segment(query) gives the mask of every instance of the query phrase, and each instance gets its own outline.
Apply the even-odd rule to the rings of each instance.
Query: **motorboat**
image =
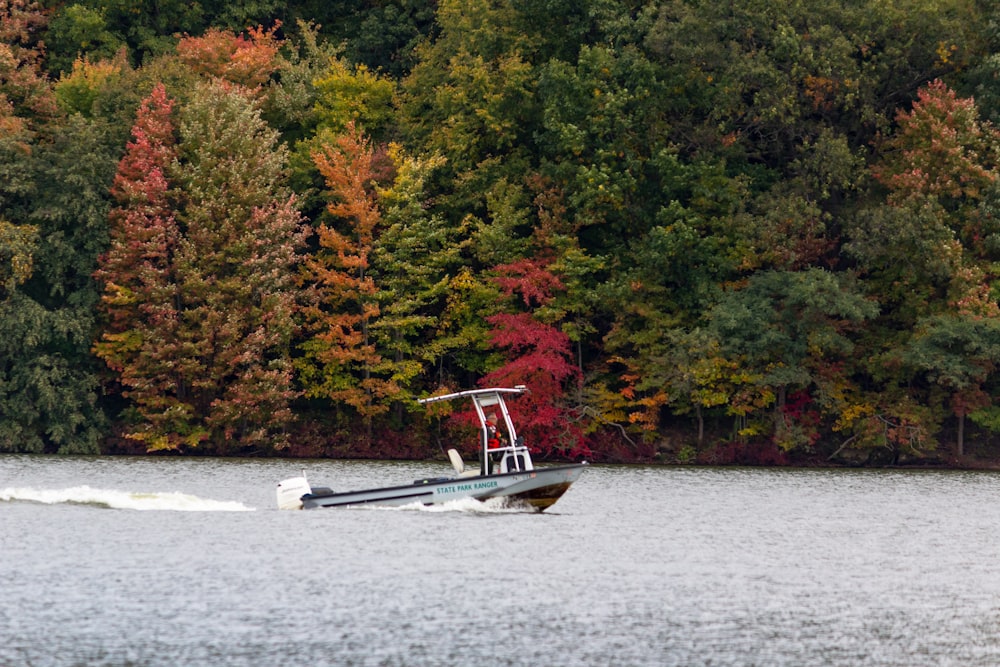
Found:
[[[524,385],[511,388],[490,388],[470,390],[418,399],[419,403],[426,405],[441,401],[471,399],[480,427],[478,467],[467,468],[459,452],[453,448],[447,452],[453,471],[451,475],[415,480],[408,484],[352,491],[336,491],[328,487],[313,487],[304,474],[278,482],[276,494],[279,509],[343,508],[370,505],[380,506],[435,505],[466,498],[543,511],[555,503],[581,475],[587,466],[586,462],[552,466],[535,467],[523,437],[518,435],[504,398],[520,395],[528,391]]]

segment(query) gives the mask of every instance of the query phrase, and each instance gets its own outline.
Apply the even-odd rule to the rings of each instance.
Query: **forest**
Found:
[[[986,0],[366,0],[362,1],[0,0],[0,452],[408,458],[434,457],[453,442],[476,442],[468,413],[426,410],[415,398],[483,386],[527,385],[531,392],[511,407],[527,441],[542,460],[778,465],[994,465],[1000,454],[1000,11]]]

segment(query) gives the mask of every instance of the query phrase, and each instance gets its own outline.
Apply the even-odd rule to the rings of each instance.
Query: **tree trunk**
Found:
[[[696,416],[698,428],[698,434],[697,441],[699,446],[703,443],[704,435],[704,418],[702,412],[701,405],[696,403],[695,408]]]
[[[786,425],[784,408],[786,403],[787,391],[787,387],[783,385],[777,388],[774,410],[773,414],[774,430],[775,435],[781,435],[786,429]]]
[[[965,416],[964,412],[958,415],[958,426],[956,444],[956,457],[964,457],[964,438]]]

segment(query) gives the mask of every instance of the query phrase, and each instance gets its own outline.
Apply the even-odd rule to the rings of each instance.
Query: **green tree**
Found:
[[[74,61],[71,73],[62,76],[55,86],[55,95],[61,109],[67,113],[79,113],[88,117],[94,116],[96,102],[101,93],[120,79],[127,68],[124,57],[124,52],[120,52],[114,59],[91,62],[86,57]]]
[[[31,225],[15,225],[0,219],[0,301],[6,300],[18,286],[27,280],[31,276],[38,235],[38,228]]]
[[[308,198],[305,212],[315,218],[322,217],[326,202],[318,193],[324,188],[324,178],[317,170],[312,154],[335,142],[346,131],[349,124],[362,128],[376,143],[393,135],[395,126],[392,101],[396,87],[393,81],[363,65],[351,66],[337,53],[326,50],[314,50],[299,71],[306,70],[311,74],[308,83],[309,114],[304,134],[296,145],[292,159],[293,181],[301,191],[317,194]],[[288,72],[282,72],[283,89]]]
[[[930,318],[923,322],[902,353],[901,359],[904,364],[926,375],[927,380],[947,394],[949,408],[959,421],[954,448],[955,456],[962,457],[965,453],[965,419],[969,414],[992,406],[992,400],[984,385],[988,377],[994,373],[1000,360],[1000,309],[995,308],[991,318],[969,314],[943,315]]]
[[[276,19],[280,19],[286,4],[271,0],[239,0],[223,3],[193,3],[176,0],[79,0],[55,6],[48,40],[53,46],[53,67],[55,71],[67,71],[77,57],[88,56],[97,59],[109,57],[122,46],[126,46],[134,63],[142,63],[169,52],[176,45],[178,35],[200,35],[213,29],[221,31],[238,31],[259,25],[271,25]]]
[[[461,172],[472,168],[488,157],[509,154],[531,145],[532,113],[534,107],[532,66],[526,58],[528,37],[517,30],[517,12],[509,2],[492,3],[486,0],[462,1],[447,0],[439,3],[436,16],[440,31],[436,39],[424,41],[417,49],[418,62],[403,82],[400,105],[401,123],[408,139],[417,150],[446,156],[451,169]]]
[[[314,110],[319,131],[334,135],[343,134],[350,122],[362,127],[377,139],[390,133],[393,112],[392,101],[396,89],[393,81],[370,70],[364,65],[351,67],[341,59],[331,59],[324,71],[313,80],[315,95]]]
[[[0,440],[1,451],[97,453],[104,418],[97,404],[97,378],[89,349],[94,326],[93,308],[97,295],[91,276],[97,255],[106,243],[107,193],[115,158],[103,126],[78,117],[61,118],[50,84],[42,69],[44,50],[40,40],[48,19],[36,3],[15,0],[0,4],[0,208],[3,212],[3,253],[11,268],[5,270],[4,296],[0,301]]]
[[[189,328],[182,337],[182,348],[192,356],[190,383],[197,396],[195,402],[218,450],[224,450],[224,441],[257,448],[284,447],[288,444],[287,428],[293,417],[288,403],[296,396],[290,353],[295,332],[297,251],[303,247],[305,235],[292,193],[283,184],[287,152],[277,141],[277,133],[264,123],[257,108],[241,95],[216,84],[202,86],[179,114],[180,164],[174,179],[186,198],[179,222],[187,229],[175,262],[183,285],[184,322]]]
[[[719,340],[726,358],[738,361],[749,380],[750,404],[760,408],[773,401],[774,436],[782,447],[789,449],[805,444],[789,426],[785,409],[788,396],[795,391],[819,391],[826,386],[820,380],[824,368],[830,364],[852,359],[855,347],[850,332],[877,314],[877,305],[861,295],[843,277],[821,269],[811,269],[800,272],[759,272],[750,277],[743,288],[726,293],[709,315],[711,330]]]
[[[389,149],[396,173],[393,183],[377,191],[383,226],[372,250],[372,274],[378,287],[376,295],[381,316],[372,324],[372,333],[383,356],[391,365],[393,378],[401,390],[396,402],[398,419],[407,399],[416,397],[429,373],[441,370],[444,358],[452,352],[450,339],[441,328],[440,316],[446,308],[451,279],[461,265],[462,244],[457,230],[446,224],[443,218],[427,209],[427,182],[445,161],[439,156],[420,158],[407,156],[397,145]]]
[[[52,74],[69,72],[78,60],[98,61],[109,60],[118,52],[124,53],[125,42],[122,37],[113,33],[109,28],[106,16],[107,12],[100,7],[91,7],[84,4],[74,3],[62,6],[54,14],[45,37],[49,52],[47,67]]]
[[[544,161],[538,170],[562,188],[568,217],[580,225],[581,246],[595,254],[619,253],[630,240],[641,237],[653,224],[655,214],[676,182],[677,166],[666,133],[667,123],[659,103],[663,95],[654,65],[633,44],[616,49],[604,46],[583,46],[575,62],[548,61],[539,74],[538,95],[542,109],[542,129],[538,134],[539,151]]]
[[[404,78],[415,64],[414,51],[422,38],[431,32],[435,24],[434,19],[436,2],[416,2],[412,0],[396,0],[385,2],[373,3],[359,7],[356,18],[357,29],[342,30],[346,43],[346,55],[354,62],[365,65],[371,70],[384,72],[396,80]],[[347,21],[340,24],[346,27]]]
[[[98,255],[107,244],[107,190],[114,170],[115,151],[108,146],[102,126],[74,116],[63,125],[43,128],[56,134],[34,144],[30,161],[30,186],[19,197],[9,200],[9,211],[37,231],[30,277],[8,294],[0,308],[0,449],[11,451],[97,453],[105,418],[97,403],[97,370],[90,354],[90,344],[96,324],[93,316],[98,293],[91,277]]]
[[[791,163],[801,142],[814,140],[822,127],[836,126],[843,135],[852,138],[852,150],[865,145],[890,123],[895,109],[910,98],[922,83],[960,69],[978,54],[985,26],[978,7],[964,1],[910,0],[900,3],[833,3],[820,6],[813,3],[783,2],[701,3],[675,0],[661,4],[646,44],[665,66],[665,76],[673,89],[670,105],[678,111],[677,132],[697,147],[727,154],[754,174],[756,165],[778,170]]]
[[[175,34],[200,34],[210,24],[206,19],[203,6],[199,4],[173,1],[143,0],[137,3],[124,0],[101,2],[94,0],[82,0],[58,6],[54,14],[51,41],[56,49],[54,66],[62,70],[79,56],[93,53],[97,56],[107,55],[104,51],[117,49],[118,45],[125,44],[134,62],[142,62],[148,57],[166,53],[176,42]]]

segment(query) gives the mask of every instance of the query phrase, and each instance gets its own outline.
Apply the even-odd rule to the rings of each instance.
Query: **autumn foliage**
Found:
[[[174,257],[179,252],[180,233],[169,194],[168,171],[177,155],[173,105],[163,86],[158,86],[139,108],[131,142],[119,166],[112,192],[120,206],[112,211],[112,246],[102,257],[96,279],[105,287],[102,302],[107,328],[94,350],[118,376],[126,397],[132,399],[149,422],[150,436],[162,439],[149,443],[151,447],[178,447],[189,437],[187,444],[196,445],[202,439],[187,426],[188,414],[179,396],[187,392],[176,385],[183,382],[174,370],[177,359],[181,301],[174,268]]]
[[[572,351],[569,337],[554,325],[543,321],[533,311],[550,303],[556,291],[565,289],[559,279],[548,270],[545,262],[523,260],[496,267],[497,283],[505,297],[516,297],[524,311],[499,313],[486,318],[491,326],[490,342],[505,353],[507,362],[484,377],[480,382],[485,386],[509,386],[524,385],[531,388],[531,394],[517,402],[517,414],[524,433],[533,450],[548,454],[554,452],[576,454],[581,446],[581,432],[575,420],[566,394],[579,380],[579,370],[572,362]]]
[[[985,5],[954,0],[877,3],[754,2],[564,3],[558,8],[486,0],[355,3],[158,3],[151,13],[120,3],[0,1],[0,451],[172,451],[226,454],[436,456],[452,434],[414,400],[431,392],[523,383],[530,392],[511,403],[522,435],[540,457],[691,462],[902,464],[995,461],[1000,455],[1000,80],[992,16]]]
[[[312,156],[333,197],[326,210],[333,219],[317,228],[319,250],[306,260],[302,279],[313,296],[313,301],[304,311],[309,339],[301,345],[305,355],[297,362],[306,393],[310,397],[322,397],[349,408],[369,423],[371,418],[387,410],[387,401],[398,391],[392,380],[381,375],[382,358],[375,346],[371,330],[380,313],[376,296],[378,288],[371,274],[371,257],[381,217],[375,191],[380,170],[379,155],[361,131],[351,123],[334,145],[325,146]]]
[[[286,441],[294,392],[289,354],[297,305],[292,272],[303,237],[293,199],[279,190],[259,189],[271,183],[280,164],[263,156],[274,148],[251,108],[240,96],[209,86],[178,120],[164,87],[159,85],[141,106],[126,155],[120,163],[113,190],[118,206],[112,213],[112,244],[95,276],[104,286],[103,307],[108,328],[94,350],[109,366],[139,415],[127,436],[144,443],[149,450],[193,448],[208,442],[215,452],[252,447],[281,448]],[[243,136],[233,136],[223,121],[242,123]],[[231,154],[207,149],[215,142],[228,144]]]
[[[277,58],[282,41],[275,36],[280,26],[280,21],[267,30],[260,26],[248,29],[245,34],[236,35],[229,31],[212,28],[200,37],[185,36],[177,43],[177,53],[182,62],[195,71],[244,88],[254,94],[264,86],[278,67]]]

